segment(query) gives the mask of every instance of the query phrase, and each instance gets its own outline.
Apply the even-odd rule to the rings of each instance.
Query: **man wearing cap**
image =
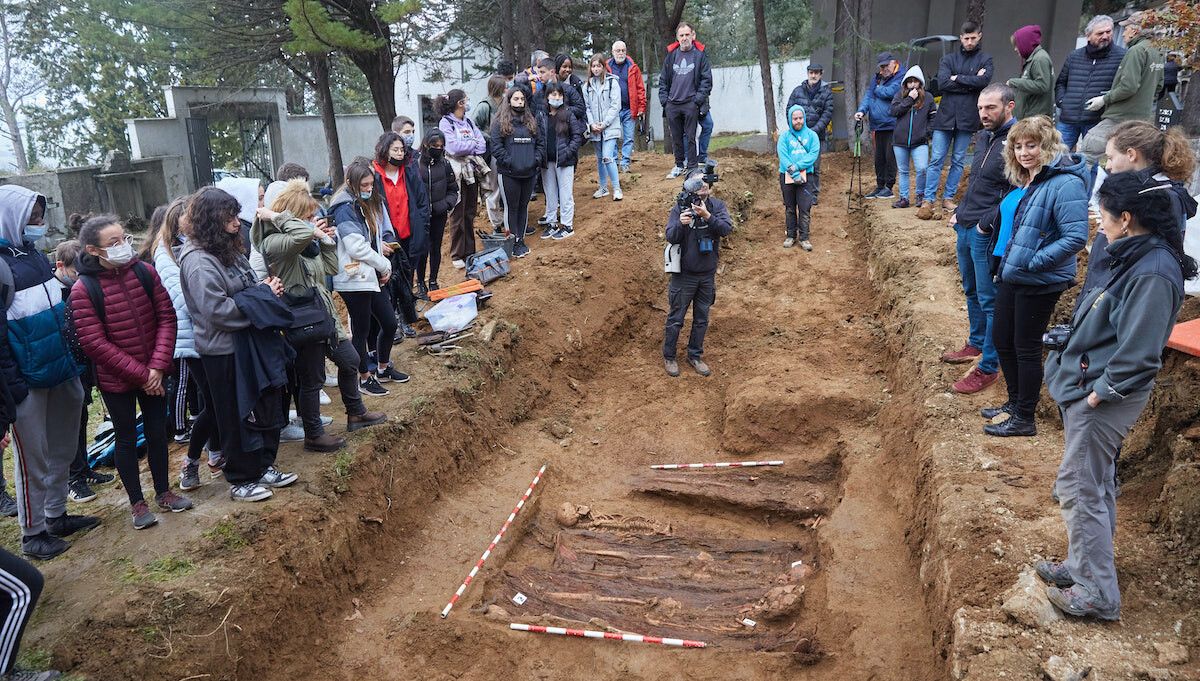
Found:
[[[892,99],[901,87],[903,68],[890,52],[882,52],[877,57],[878,72],[866,91],[865,95],[855,115],[855,120],[860,121],[867,117],[873,134],[874,160],[877,189],[864,197],[871,199],[889,199],[893,197],[892,188],[897,178],[897,165],[892,143],[896,119],[890,112]]]
[[[953,201],[963,174],[966,153],[973,136],[981,127],[977,110],[979,93],[990,83],[993,73],[993,61],[991,56],[980,48],[982,33],[979,23],[968,20],[961,25],[959,50],[944,55],[940,61],[937,76],[941,99],[932,126],[931,160],[926,173],[926,186],[917,191],[919,205],[917,217],[921,219],[933,219],[943,210],[950,213],[955,208]],[[942,169],[949,151],[951,158],[950,169],[947,175],[942,204],[938,207],[937,198]]]
[[[831,87],[823,81],[823,66],[813,62],[808,68],[808,79],[793,89],[784,110],[789,111],[793,105],[804,106],[806,125],[816,133],[822,144],[826,137],[826,132],[833,115],[833,100]],[[820,188],[819,180],[820,168],[820,156],[808,177],[808,184],[813,196],[813,205],[817,204]]]
[[[1080,146],[1080,150],[1091,164],[1097,164],[1105,152],[1106,143],[1113,129],[1120,123],[1133,120],[1153,121],[1154,116],[1155,94],[1162,85],[1164,74],[1164,58],[1162,52],[1153,46],[1149,34],[1142,30],[1142,22],[1145,18],[1145,12],[1135,12],[1120,23],[1127,50],[1118,67],[1111,87],[1106,94],[1093,97],[1086,102],[1085,107],[1088,111],[1103,111],[1102,120],[1088,132]]]

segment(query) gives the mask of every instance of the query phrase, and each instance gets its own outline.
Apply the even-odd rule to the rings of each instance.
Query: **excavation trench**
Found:
[[[671,163],[649,155],[622,201],[581,204],[572,241],[538,243],[511,280],[496,283],[489,343],[480,342],[424,371],[436,388],[393,406],[406,416],[359,443],[351,466],[310,489],[318,502],[277,510],[255,524],[254,555],[212,577],[232,586],[214,601],[179,603],[170,616],[194,625],[195,635],[172,634],[172,660],[141,661],[127,671],[208,674],[215,678],[441,679],[446,678],[933,679],[945,676],[940,617],[930,618],[915,551],[917,465],[903,405],[893,396],[909,384],[869,273],[861,224],[851,224],[838,200],[846,172],[839,158],[828,164],[825,203],[814,211],[814,253],[783,249],[774,164],[758,158],[728,158],[719,192],[742,221],[726,248],[705,352],[715,376],[668,378],[662,370],[660,346],[665,309],[665,277],[658,269],[662,226],[677,185],[661,179]],[[585,627],[706,641],[705,651],[510,632],[509,622]],[[543,463],[549,466],[534,496],[446,620],[437,616]],[[650,464],[782,460],[782,466],[695,471],[651,470]],[[62,654],[88,668],[87,648],[115,641],[93,626]],[[576,194],[591,193],[592,172]]]

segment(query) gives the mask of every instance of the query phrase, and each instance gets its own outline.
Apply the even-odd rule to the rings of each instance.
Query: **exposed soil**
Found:
[[[1196,673],[1196,662],[1163,669],[1152,642],[1197,642],[1195,554],[1173,548],[1195,545],[1194,462],[1188,429],[1197,412],[1195,367],[1171,359],[1158,394],[1163,414],[1130,436],[1117,551],[1126,597],[1124,623],[1112,627],[1063,622],[1040,628],[1013,622],[1000,608],[1001,595],[1035,556],[1061,554],[1066,538],[1047,493],[1061,452],[1061,432],[1048,421],[1039,437],[1017,443],[985,441],[975,410],[1000,398],[1000,387],[966,399],[945,392],[960,371],[935,360],[966,331],[949,229],[882,206],[846,212],[847,158],[826,160],[823,203],[813,213],[813,253],[780,248],[784,236],[773,160],[729,153],[718,190],[740,222],[725,244],[705,356],[715,375],[666,377],[660,360],[666,277],[661,271],[662,227],[679,183],[662,179],[671,164],[662,157],[643,155],[624,182],[625,201],[578,199],[575,238],[558,243],[532,238],[533,255],[516,263],[458,354],[433,358],[404,343],[396,362],[415,379],[374,403],[390,410],[394,423],[353,436],[351,452],[334,457],[285,448],[280,463],[301,473],[303,483],[263,504],[233,506],[219,480],[199,490],[196,512],[167,516],[153,531],[132,532],[120,490],[106,490],[99,501],[106,523],[46,567],[48,586],[29,641],[53,650],[57,665],[94,679],[471,679],[526,678],[850,679],[1035,678],[1052,653],[1106,677]],[[509,621],[705,640],[704,651],[510,632]],[[438,615],[543,464],[549,465],[533,496],[446,620]],[[697,471],[649,469],[651,464],[780,459],[782,466]],[[596,171],[582,165],[577,196],[590,198]]]

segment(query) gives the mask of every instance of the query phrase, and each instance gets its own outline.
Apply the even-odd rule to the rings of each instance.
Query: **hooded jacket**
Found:
[[[831,86],[822,80],[813,88],[806,80],[792,90],[787,103],[788,111],[794,105],[804,106],[806,125],[816,132],[819,138],[824,138],[829,123],[832,119],[834,107]]]
[[[982,127],[977,113],[978,95],[992,80],[994,73],[993,57],[979,48],[968,52],[961,47],[941,58],[936,78],[941,99],[932,126],[934,130],[965,132],[974,133]],[[980,68],[985,71],[984,75],[978,75]]]
[[[1164,77],[1164,57],[1161,51],[1153,45],[1146,33],[1141,33],[1133,39],[1119,65],[1110,89],[1104,96],[1105,107],[1102,118],[1120,122],[1135,120],[1152,121],[1154,117],[1156,92],[1162,85]]]
[[[0,373],[10,385],[10,391],[16,403],[22,402],[29,388],[51,388],[79,376],[81,368],[75,364],[67,340],[61,331],[65,320],[65,303],[61,284],[55,278],[47,258],[24,240],[23,232],[36,203],[46,204],[46,198],[19,185],[2,185],[0,189],[0,257],[8,267],[13,280],[13,299],[6,312],[7,352],[0,353]]]
[[[396,185],[384,175],[382,167],[376,162],[371,163],[375,173],[375,186],[382,189],[385,193],[384,208],[392,231],[398,239],[407,239],[406,252],[411,258],[415,259],[427,254],[430,247],[428,231],[428,226],[431,210],[428,195],[419,174],[415,157],[409,149],[409,156],[404,168],[405,193],[407,198],[408,236],[400,236],[396,222],[392,220],[392,193]]]
[[[566,167],[575,166],[578,162],[578,151],[582,147],[587,130],[585,122],[579,119],[568,107],[563,114],[566,118],[565,130],[559,128],[556,117],[552,115],[547,117],[545,130],[547,134],[546,145],[547,155],[546,166],[553,162],[556,167]],[[549,158],[551,149],[553,144],[553,158]]]
[[[450,164],[445,158],[435,160],[425,152],[421,152],[416,158],[416,163],[421,180],[424,185],[429,199],[431,216],[443,216],[449,213],[459,201],[459,188]]]
[[[658,96],[665,110],[667,103],[696,105],[702,117],[708,106],[708,101],[713,85],[711,66],[702,43],[694,40],[692,49],[686,52],[680,50],[677,42],[667,47],[668,52],[664,59],[660,74]],[[677,72],[683,82],[676,83]]]
[[[176,319],[176,337],[173,355],[175,359],[192,359],[200,357],[195,347],[193,324],[183,295],[180,277],[180,269],[176,259],[183,246],[176,246],[173,255],[161,242],[156,245],[154,253],[154,267],[171,300]]]
[[[1057,156],[1037,174],[1017,207],[1014,217],[1012,235],[1000,264],[999,281],[1010,284],[1045,287],[1049,290],[1064,290],[1074,281],[1077,265],[1076,255],[1085,245],[1088,237],[1087,190],[1089,175],[1086,163],[1081,156],[1065,154]]]
[[[778,169],[780,173],[792,175],[793,179],[798,179],[800,171],[811,173],[820,153],[821,142],[816,132],[807,126],[805,118],[800,130],[794,129],[791,124],[793,112],[798,111],[805,116],[805,107],[799,104],[789,106],[785,120],[786,128],[781,130],[777,144]]]
[[[486,141],[484,135],[478,128],[470,116],[465,116],[461,121],[452,114],[443,115],[437,126],[445,137],[445,146],[447,155],[464,159],[468,156],[481,155],[486,152]]]
[[[306,295],[313,288],[335,322],[338,340],[344,340],[349,337],[337,312],[325,284],[325,276],[338,273],[337,243],[319,241],[319,256],[310,258],[305,253],[313,242],[314,226],[310,223],[295,217],[287,211],[277,214],[272,221],[257,221],[252,231],[252,242],[256,250],[261,253],[269,274],[279,277],[283,284],[285,293],[293,295]]]
[[[1101,119],[1101,112],[1086,111],[1085,105],[1088,100],[1101,95],[1111,87],[1118,68],[1126,51],[1123,47],[1111,43],[1103,48],[1096,48],[1088,44],[1073,51],[1069,54],[1055,83],[1055,99],[1060,111],[1060,118],[1062,122],[1080,125],[1094,124]]]
[[[916,108],[917,101],[908,96],[908,91],[903,88],[903,83],[911,78],[917,78],[924,89],[925,83],[923,72],[919,66],[913,66],[906,73],[902,81],[902,87],[893,98],[890,109],[890,114],[896,117],[896,125],[892,145],[909,149],[922,146],[928,143],[930,123],[934,119],[937,109],[933,96],[925,90],[922,94],[923,103],[920,109]]]
[[[180,279],[185,300],[192,317],[196,349],[201,355],[219,356],[233,354],[235,348],[234,337],[235,333],[249,326],[249,321],[234,302],[233,296],[245,289],[261,283],[245,257],[240,257],[229,267],[224,266],[219,259],[199,246],[195,241],[189,240],[182,248],[179,257]]]
[[[570,82],[559,81],[564,93],[565,105],[581,120],[587,120],[587,107],[581,90]],[[535,115],[547,115],[549,110],[547,99],[547,88],[543,86],[530,98],[527,91],[527,101],[532,101],[532,107]]]
[[[975,136],[974,151],[967,188],[962,201],[956,209],[956,216],[959,226],[973,226],[978,224],[988,215],[995,212],[1004,196],[1013,188],[1005,174],[1003,152],[1008,133],[1016,119],[1011,119],[996,131],[982,130]]]
[[[491,133],[493,157],[497,164],[498,174],[515,178],[530,178],[535,176],[545,164],[546,124],[545,116],[535,112],[534,117],[536,130],[530,130],[522,119],[516,117],[512,122],[512,133],[507,135],[502,134],[498,117],[493,122]]]
[[[1084,293],[1072,319],[1073,331],[1065,349],[1049,353],[1045,367],[1045,379],[1050,396],[1063,406],[1084,399],[1093,391],[1105,402],[1119,402],[1134,394],[1151,389],[1155,378],[1162,365],[1162,352],[1173,328],[1183,299],[1184,286],[1181,268],[1175,254],[1159,236],[1143,235],[1119,240],[1108,246],[1106,255],[1119,261],[1132,260],[1107,286]]]
[[[77,281],[72,288],[69,301],[80,346],[95,366],[98,387],[104,393],[124,393],[137,390],[148,380],[150,370],[171,371],[176,339],[176,315],[169,295],[157,273],[148,263],[141,265],[149,270],[154,283],[152,300],[148,295],[134,271],[136,260],[115,269],[104,268],[97,257],[84,252],[79,257],[78,270],[80,274],[95,276],[101,287],[104,318],[102,322],[82,281]]]
[[[586,129],[592,141],[603,141],[619,139],[621,134],[620,122],[621,100],[618,78],[609,73],[605,73],[601,82],[597,83],[595,78],[589,78],[584,85],[583,93],[587,112],[587,124]],[[603,131],[597,134],[590,131],[593,124],[604,125]]]
[[[864,114],[868,117],[870,129],[874,131],[895,129],[895,119],[890,112],[892,99],[900,89],[903,80],[902,65],[895,73],[885,78],[876,73],[867,89],[864,97],[857,111]]]
[[[1009,79],[1008,84],[1016,91],[1014,115],[1018,120],[1043,114],[1053,120],[1054,114],[1054,74],[1052,61],[1045,49],[1041,47],[1041,28],[1036,25],[1029,25],[1019,28],[1013,35],[1013,41],[1024,62],[1023,71],[1020,77]]]
[[[251,246],[249,233],[252,225],[255,220],[258,201],[259,180],[253,178],[225,177],[213,185],[228,193],[238,201],[239,205],[238,217],[242,224],[242,233],[246,256],[250,254]]]
[[[609,58],[606,63],[607,70],[619,78],[622,71],[626,74],[624,80],[621,80],[622,100],[622,110],[628,109],[632,118],[640,117],[646,110],[647,106],[646,87],[641,69],[631,57],[627,56],[623,65],[618,65],[613,58]]]
[[[335,194],[330,206],[331,217],[336,226],[338,234],[338,270],[333,280],[334,290],[340,292],[380,292],[379,276],[390,276],[392,270],[390,259],[382,253],[382,245],[384,241],[396,243],[396,236],[390,224],[386,206],[381,208],[380,222],[373,236],[359,200],[351,196],[344,186]]]

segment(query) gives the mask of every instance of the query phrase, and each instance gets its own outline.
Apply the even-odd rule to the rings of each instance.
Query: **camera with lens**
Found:
[[[1069,342],[1073,331],[1073,327],[1069,325],[1056,325],[1049,328],[1043,335],[1043,346],[1050,350],[1063,352]]]
[[[720,178],[716,170],[718,164],[716,160],[710,159],[705,162],[702,175],[698,175],[693,172],[684,182],[682,190],[677,196],[677,203],[681,211],[690,209],[692,205],[700,203],[701,199],[698,194],[702,183],[712,186],[718,182]]]

